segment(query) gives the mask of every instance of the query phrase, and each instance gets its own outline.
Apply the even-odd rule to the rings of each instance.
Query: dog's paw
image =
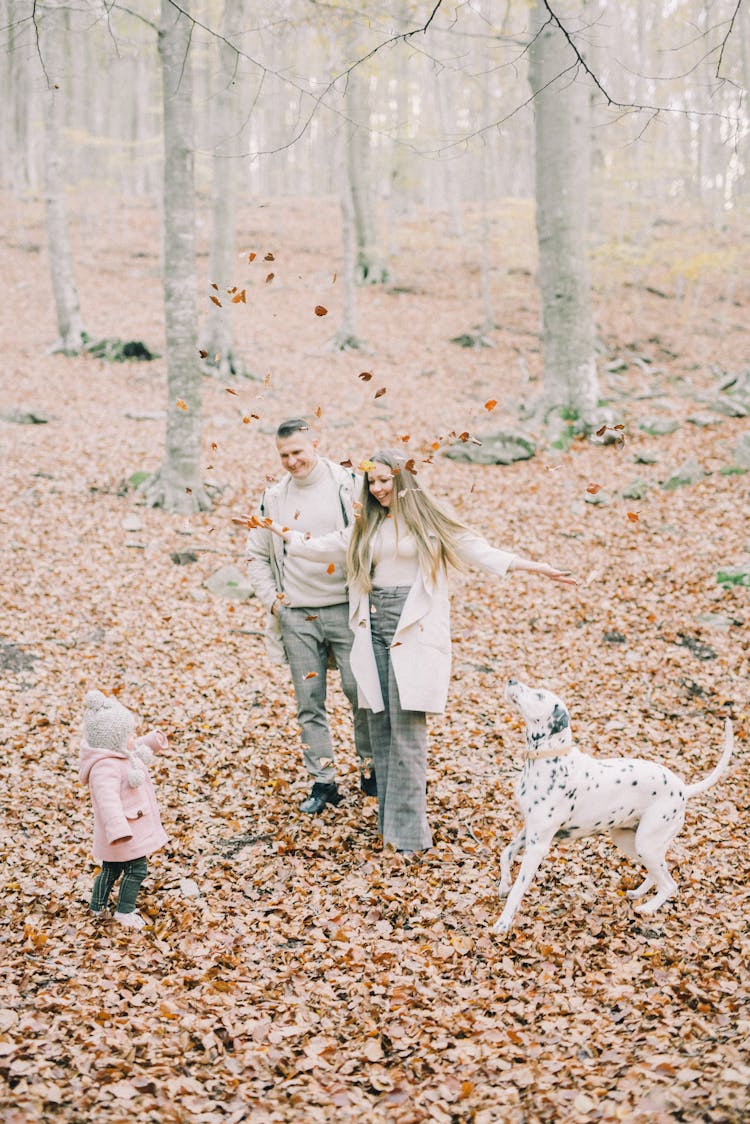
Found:
[[[510,929],[510,921],[505,921],[502,917],[492,926],[492,932],[496,935],[502,935],[508,933]]]
[[[510,891],[512,884],[511,882],[505,883],[501,881],[498,885],[497,892],[499,897],[506,897]]]

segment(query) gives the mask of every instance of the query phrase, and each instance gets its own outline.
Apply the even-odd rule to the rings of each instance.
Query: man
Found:
[[[317,814],[328,804],[337,805],[341,800],[336,779],[331,738],[326,712],[327,671],[331,655],[341,675],[342,688],[353,710],[355,748],[359,758],[362,790],[369,796],[377,793],[375,776],[371,768],[371,754],[366,711],[358,709],[357,688],[349,663],[353,637],[350,629],[346,576],[342,568],[285,556],[283,540],[261,527],[249,532],[246,555],[249,575],[257,596],[269,611],[266,632],[268,655],[289,662],[302,736],[305,765],[313,780],[311,792],[299,807],[304,813]],[[280,424],[276,434],[277,449],[286,475],[262,494],[259,515],[317,536],[346,527],[351,521],[359,480],[353,472],[317,454],[317,443],[306,420],[294,417]]]

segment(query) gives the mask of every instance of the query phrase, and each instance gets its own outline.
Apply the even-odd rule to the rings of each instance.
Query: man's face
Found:
[[[277,447],[282,465],[294,479],[305,479],[315,466],[317,459],[317,440],[313,439],[309,431],[298,431],[287,437],[277,439]]]

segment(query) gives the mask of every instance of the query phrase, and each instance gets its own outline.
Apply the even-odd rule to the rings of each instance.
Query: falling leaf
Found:
[[[232,303],[246,303],[246,291],[247,290],[243,289],[235,295],[232,299]]]
[[[469,440],[470,435],[468,431],[465,431],[459,434],[459,440],[465,443]]]
[[[358,378],[364,382],[370,381],[373,377],[373,373],[366,371],[362,371],[364,372],[359,373]]]
[[[235,389],[231,388],[225,388],[227,393],[236,396],[238,392]]]
[[[317,418],[321,418],[322,416],[322,407],[318,405],[315,409],[314,413]]]
[[[188,407],[186,402],[183,399],[179,398],[175,402],[175,406],[182,411],[187,411]]]
[[[318,677],[318,673],[314,671],[312,671],[307,673],[304,677],[305,681],[313,678]]]
[[[200,349],[199,352],[199,356],[203,359],[207,358],[208,354],[208,352],[204,349]]]
[[[219,287],[216,283],[212,282],[211,285],[211,286],[214,290],[218,292],[219,291]]]
[[[186,493],[190,495],[191,493],[192,495],[192,490],[190,487],[186,487],[185,490]]]
[[[627,512],[627,517],[630,522],[638,523],[639,519],[639,513],[635,512]]]
[[[415,467],[415,462],[413,458],[408,459],[404,466],[406,470],[410,472],[412,475],[416,475],[417,471]]]
[[[212,452],[218,451],[217,450],[219,445],[215,442],[211,442],[209,447]]]
[[[214,295],[210,295],[210,300],[217,306],[221,308],[222,304],[219,298]]]
[[[335,565],[332,561],[327,567],[326,570],[327,574],[333,574],[335,570]]]
[[[275,260],[275,255],[271,252],[269,252],[265,254],[264,260],[270,262]]]
[[[365,473],[371,471],[375,466],[373,461],[367,459],[363,459],[358,466],[358,471]]]
[[[346,459],[339,462],[342,467],[349,468],[353,467],[351,459]]]
[[[327,308],[321,305],[316,305],[314,311],[316,316],[321,317],[325,316],[328,312]]]
[[[248,255],[248,262],[251,263],[255,260],[257,256],[256,252],[250,252]]]
[[[590,494],[595,495],[602,489],[602,485],[592,482],[587,485],[586,492]]]
[[[403,434],[405,435],[401,435],[399,439],[404,443],[408,443],[410,440],[410,435],[408,434]]]
[[[484,408],[491,412],[495,408],[497,404],[497,400],[491,398],[484,403]]]
[[[385,395],[387,391],[387,387],[383,387],[375,391],[374,398],[377,399]]]
[[[308,621],[314,621],[318,619],[318,615],[312,614],[308,614],[310,615],[306,615],[305,620]]]
[[[269,272],[271,273],[268,273],[265,279],[265,283],[269,283],[274,280],[275,275],[273,272]]]
[[[335,284],[337,279],[337,274],[335,271],[332,278],[332,284]]]

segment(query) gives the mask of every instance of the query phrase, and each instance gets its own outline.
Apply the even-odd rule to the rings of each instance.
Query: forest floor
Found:
[[[414,215],[401,223],[394,285],[358,291],[358,330],[369,350],[333,354],[326,348],[341,316],[339,221],[334,201],[273,200],[245,215],[237,276],[248,303],[229,306],[239,347],[258,380],[204,380],[206,478],[214,482],[214,511],[185,518],[145,508],[127,480],[159,466],[164,439],[165,361],[117,364],[45,353],[55,334],[40,200],[4,199],[2,408],[46,415],[43,425],[2,422],[0,664],[3,790],[0,965],[0,1113],[4,1121],[391,1121],[395,1122],[742,1121],[750,1111],[748,889],[748,588],[718,584],[719,569],[749,562],[749,476],[733,471],[734,452],[749,423],[713,409],[722,375],[748,370],[748,281],[730,262],[748,252],[748,231],[661,223],[636,243],[596,247],[594,281],[602,392],[625,436],[622,446],[576,441],[565,454],[540,443],[536,457],[503,468],[455,464],[430,448],[451,432],[518,428],[518,411],[540,391],[541,366],[531,208],[511,201],[495,214],[492,285],[497,325],[491,349],[464,349],[450,342],[481,319],[474,218],[463,242],[447,237],[444,216]],[[436,846],[414,862],[379,847],[375,801],[360,794],[344,697],[332,679],[330,703],[344,803],[311,820],[296,809],[307,789],[288,674],[264,656],[261,606],[214,598],[204,582],[224,564],[242,565],[245,532],[231,519],[252,510],[267,477],[280,474],[271,432],[281,418],[317,412],[321,452],[356,463],[383,444],[410,449],[424,482],[493,543],[574,570],[582,584],[572,591],[521,574],[502,582],[480,572],[453,575],[454,678],[447,715],[431,721],[428,809]],[[641,873],[604,838],[554,846],[505,939],[492,936],[500,851],[520,823],[512,794],[522,747],[521,723],[502,698],[509,675],[551,688],[567,699],[578,744],[595,754],[651,757],[695,781],[718,760],[727,715],[735,721],[736,757],[717,787],[692,801],[669,861],[680,891],[655,917],[639,918],[624,895]],[[83,694],[95,686],[118,697],[171,741],[153,769],[170,844],[153,856],[140,904],[150,923],[140,935],[88,915],[92,876],[90,799],[76,777]],[[90,335],[138,339],[164,356],[158,215],[148,204],[105,197],[73,204],[73,247],[82,309]],[[661,485],[691,456],[706,473],[698,483],[668,491]],[[650,437],[638,424],[657,415],[680,423],[672,434]],[[211,293],[205,253],[199,258],[201,316]],[[621,496],[638,479],[642,499]]]

